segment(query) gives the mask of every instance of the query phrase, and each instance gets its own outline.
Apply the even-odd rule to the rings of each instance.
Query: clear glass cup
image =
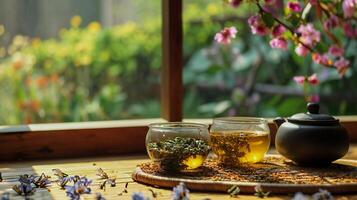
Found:
[[[196,169],[202,165],[211,149],[209,145],[209,138],[208,125],[196,123],[173,122],[171,123],[158,123],[150,124],[148,132],[146,136],[146,146],[149,157],[163,169],[167,171],[188,171]]]
[[[270,146],[270,132],[267,121],[261,118],[239,117],[226,117],[222,118],[218,118],[214,119],[210,131],[210,145],[212,148],[213,152],[218,158],[221,164],[229,166],[236,166],[245,163],[255,163],[261,161],[264,157]]]

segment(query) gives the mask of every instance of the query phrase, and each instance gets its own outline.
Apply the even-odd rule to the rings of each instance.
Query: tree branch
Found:
[[[293,37],[294,36],[297,34],[292,27],[289,26],[273,15],[272,16],[275,21],[283,26],[292,33]],[[299,38],[299,36],[297,36],[297,42],[303,46],[311,52],[317,52],[314,49],[302,42]],[[270,15],[270,13],[264,10],[259,3],[259,2],[260,1],[256,0],[255,3],[258,7],[260,12],[269,13]]]

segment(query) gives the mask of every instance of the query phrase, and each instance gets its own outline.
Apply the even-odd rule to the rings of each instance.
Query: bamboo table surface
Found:
[[[92,194],[82,195],[83,199],[95,199],[95,193],[99,192],[107,199],[131,199],[131,193],[136,192],[142,192],[147,196],[151,197],[150,188],[159,194],[157,198],[159,200],[171,199],[171,191],[169,190],[154,188],[137,183],[132,181],[131,174],[138,164],[149,161],[146,155],[132,155],[130,156],[101,157],[70,159],[38,161],[28,161],[4,163],[0,163],[0,171],[3,175],[4,181],[0,183],[0,195],[7,191],[11,193],[10,199],[25,199],[22,197],[17,195],[10,189],[13,185],[18,184],[17,180],[20,174],[35,174],[39,175],[42,173],[52,176],[52,180],[56,179],[53,175],[52,169],[57,168],[70,175],[78,175],[85,176],[93,180],[92,189]],[[56,184],[53,184],[50,188],[50,192],[45,189],[37,189],[34,195],[29,197],[33,199],[67,199],[66,195],[64,190],[60,190]],[[99,167],[108,173],[109,176],[115,176],[117,181],[117,187],[112,187],[108,186],[105,191],[99,189],[99,183],[101,182],[96,175],[96,171]],[[209,198],[213,200],[232,199],[228,194],[208,193],[190,192],[190,199],[195,200],[201,200],[205,198]],[[351,145],[349,153],[344,157],[350,159],[357,159],[357,145]],[[239,199],[260,199],[252,195],[239,195]],[[291,196],[272,196],[266,199],[291,199]],[[338,196],[344,199],[357,199],[357,194],[355,195]],[[128,188],[128,192],[120,196],[118,194],[122,192],[127,181],[129,183]]]

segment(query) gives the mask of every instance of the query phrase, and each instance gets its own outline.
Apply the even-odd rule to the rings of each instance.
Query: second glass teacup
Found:
[[[270,145],[270,131],[266,120],[261,118],[239,117],[226,117],[222,118],[217,118],[213,120],[213,124],[210,130],[210,136],[211,140],[210,145],[213,151],[218,157],[221,164],[228,166],[237,166],[243,163],[255,163],[261,161],[268,150]]]

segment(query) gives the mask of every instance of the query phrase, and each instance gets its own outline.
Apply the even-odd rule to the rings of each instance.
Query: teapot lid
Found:
[[[339,121],[339,120],[330,115],[324,114],[320,114],[319,111],[320,107],[318,103],[308,103],[307,106],[308,113],[301,113],[295,114],[289,118],[288,117],[288,121],[298,123],[307,123],[311,124],[312,123],[317,124],[324,123],[335,123]]]

